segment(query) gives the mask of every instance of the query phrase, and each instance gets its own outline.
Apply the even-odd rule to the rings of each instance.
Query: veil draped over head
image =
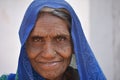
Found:
[[[21,49],[19,59],[18,68],[16,76],[16,80],[18,78],[20,80],[44,80],[44,78],[43,78],[37,74],[35,75],[36,77],[36,79],[33,77],[34,73],[35,72],[31,70],[33,70],[30,63],[26,53],[25,46],[26,41],[31,31],[34,27],[38,14],[43,7],[48,6],[46,7],[57,8],[65,8],[70,14],[72,18],[71,33],[74,49],[73,48],[76,58],[76,63],[78,70],[80,78],[80,80],[106,80],[106,79],[97,62],[90,47],[89,48],[88,42],[87,42],[83,32],[82,29],[80,22],[76,14],[72,8],[66,1],[62,0],[34,0],[30,5],[27,10],[25,14],[19,31],[19,35],[21,43]]]

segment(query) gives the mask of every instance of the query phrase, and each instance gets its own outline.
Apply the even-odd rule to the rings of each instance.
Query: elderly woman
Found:
[[[1,76],[0,80],[106,80],[104,75],[101,70],[89,46],[87,42],[81,27],[80,22],[73,9],[72,8],[66,1],[62,0],[34,0],[28,8],[24,17],[19,33],[21,44],[21,50],[19,60],[17,73],[15,74],[11,74],[7,76]],[[72,59],[72,54],[75,54],[76,60],[77,69],[70,67],[71,57]]]

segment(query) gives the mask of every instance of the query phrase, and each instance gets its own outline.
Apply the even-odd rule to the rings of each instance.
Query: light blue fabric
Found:
[[[64,8],[68,10],[72,18],[71,32],[73,43],[75,56],[76,56],[76,63],[78,70],[80,78],[80,80],[106,80],[106,79],[97,62],[92,51],[87,42],[85,37],[79,20],[76,14],[72,8],[66,1],[62,0],[34,0],[28,8],[26,12],[20,28],[19,34],[21,43],[21,48],[19,60],[18,67],[18,72],[17,70],[18,75],[18,79],[21,80],[35,80],[34,75],[33,77],[33,72],[34,72],[32,68],[26,53],[25,46],[24,46],[29,35],[31,31],[34,27],[37,17],[38,14],[41,9],[46,6],[54,8]],[[35,75],[39,78],[36,79],[43,80],[45,79],[43,78],[37,74]]]

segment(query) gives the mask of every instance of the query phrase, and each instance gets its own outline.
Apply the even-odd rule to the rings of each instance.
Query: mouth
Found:
[[[44,68],[45,69],[54,69],[60,66],[62,62],[63,61],[52,61],[50,62],[39,62],[40,67]]]
[[[55,64],[59,63],[63,61],[53,61],[49,62],[39,62],[40,64],[47,65],[57,65]]]

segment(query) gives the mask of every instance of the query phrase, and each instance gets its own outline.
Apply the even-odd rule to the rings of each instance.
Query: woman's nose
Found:
[[[42,57],[47,59],[51,59],[55,58],[56,53],[54,49],[52,44],[50,42],[46,42],[44,46],[43,45],[43,50],[41,54]]]

